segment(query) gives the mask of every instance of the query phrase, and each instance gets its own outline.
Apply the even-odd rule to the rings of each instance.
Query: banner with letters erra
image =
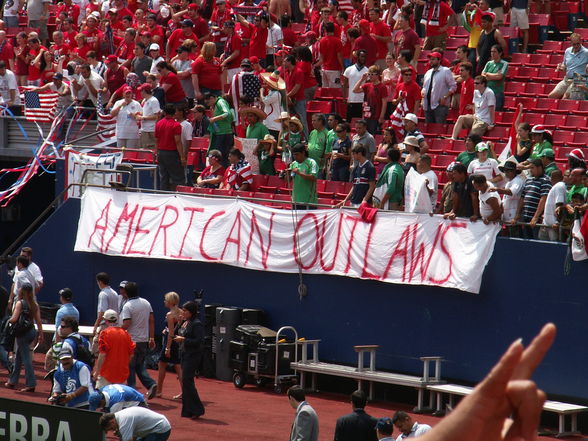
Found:
[[[479,292],[483,271],[492,253],[499,227],[462,219],[450,221],[438,216],[379,211],[374,223],[364,223],[356,211],[341,209],[298,211],[276,209],[237,199],[217,199],[186,195],[143,194],[88,187],[83,196],[75,247],[75,251],[94,252],[119,256],[215,262],[256,270],[292,273],[326,274],[377,280],[384,282],[449,287],[473,293]]]

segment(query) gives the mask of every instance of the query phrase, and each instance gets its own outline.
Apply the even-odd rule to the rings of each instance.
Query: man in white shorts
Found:
[[[521,30],[523,35],[523,39],[522,52],[526,54],[527,50],[529,31],[528,6],[528,0],[512,0],[510,15],[510,27],[517,27]]]

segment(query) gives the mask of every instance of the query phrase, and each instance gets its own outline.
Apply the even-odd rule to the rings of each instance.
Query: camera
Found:
[[[54,405],[63,406],[65,406],[65,401],[67,394],[63,393],[59,393],[61,394],[55,396],[51,396],[48,400],[48,402]]]

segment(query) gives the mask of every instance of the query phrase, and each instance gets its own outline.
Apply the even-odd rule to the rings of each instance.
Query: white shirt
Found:
[[[7,0],[4,5],[4,11],[3,16],[6,17],[11,17],[18,16],[19,6],[19,0]]]
[[[165,433],[171,429],[171,425],[165,416],[143,407],[136,406],[127,408],[119,411],[115,413],[115,417],[118,424],[121,441],[130,441],[134,439],[142,438],[152,433]]]
[[[119,307],[120,297],[110,286],[106,286],[105,288],[101,290],[98,296],[98,301],[97,310],[98,314],[103,313],[109,309],[119,312]]]
[[[268,94],[262,98],[264,105],[264,111],[268,116],[263,122],[266,127],[271,130],[277,131],[281,131],[281,123],[274,121],[280,117],[282,108],[281,101],[281,95],[279,91],[275,90],[270,90]]]
[[[501,174],[500,170],[498,168],[498,164],[496,160],[492,158],[488,158],[487,160],[481,163],[479,159],[475,159],[469,164],[467,172],[468,172],[468,175],[473,174],[479,174],[485,176],[488,181]]]
[[[405,439],[406,438],[416,438],[421,436],[425,434],[429,431],[431,430],[431,426],[430,426],[426,424],[420,424],[417,422],[415,422],[412,428],[410,433],[408,435],[403,433],[400,434],[396,439],[396,441],[401,441]]]
[[[83,87],[77,92],[76,98],[81,100],[90,99],[93,103],[95,105],[97,101],[97,96],[90,93],[89,89],[86,85],[86,79],[81,75],[74,75],[73,79],[78,85]],[[94,71],[90,70],[90,75],[89,80],[93,87],[97,91],[103,87],[104,79]]]
[[[279,44],[283,39],[283,33],[280,26],[275,23],[268,29],[268,33],[266,43],[267,48],[266,49],[266,54],[274,54],[275,50],[275,47],[279,45]]]
[[[86,16],[86,9],[89,5],[89,1],[87,0],[73,0],[72,3],[78,5],[80,8],[80,12],[77,25],[80,25],[85,20]]]
[[[497,192],[493,191],[489,191],[489,186],[486,192],[479,192],[479,205],[480,215],[482,218],[486,218],[493,214],[493,208],[489,205],[488,200],[494,198],[495,198],[498,204],[500,203],[500,197]]]
[[[182,144],[186,150],[186,152],[189,148],[191,143],[193,130],[192,123],[191,125],[190,121],[185,120],[181,122],[181,138]]]
[[[157,114],[161,111],[159,100],[153,96],[143,101],[142,108],[142,116],[151,116]],[[155,132],[155,127],[158,120],[141,120],[141,132]]]
[[[121,316],[122,323],[127,319],[131,319],[131,325],[127,330],[134,343],[149,342],[149,321],[150,315],[153,311],[150,304],[147,300],[140,297],[135,297],[127,300],[122,309]]]
[[[427,178],[428,182],[427,187],[434,192],[430,196],[433,210],[436,206],[438,195],[438,179],[436,174],[433,169],[421,174],[421,175]]]
[[[32,276],[34,280],[33,286],[36,283],[38,285],[43,283],[43,277],[40,269],[36,263],[32,262],[31,262],[27,268],[28,271]],[[13,282],[15,282],[16,283],[18,275],[21,271],[16,266],[14,269]]]
[[[131,115],[142,111],[141,105],[137,101],[133,100],[128,104],[124,101],[126,100],[122,99],[117,101],[113,107],[113,110],[120,108],[119,112],[116,118],[116,137],[120,139],[139,139],[139,130],[136,119],[134,119]]]
[[[157,69],[157,64],[162,61],[165,61],[163,57],[160,56],[159,58],[153,59],[151,67],[149,73],[154,75],[158,74]],[[160,50],[161,48],[161,43],[160,45]]]
[[[353,90],[358,81],[362,78],[363,74],[369,70],[365,65],[359,71],[356,64],[353,65],[344,70],[343,76],[348,80],[348,103],[363,103],[364,97],[364,92],[357,93],[353,92]]]
[[[482,95],[478,90],[474,90],[474,98],[475,114],[479,119],[488,124],[493,124],[494,122],[491,118],[489,107],[496,105],[496,100],[494,92],[489,88],[487,87]]]
[[[456,82],[450,69],[444,66],[440,66],[436,69],[430,69],[425,73],[422,90],[423,98],[423,106],[427,111],[429,107],[427,96],[432,77],[433,80],[431,94],[431,109],[436,109],[440,104],[440,100],[450,92],[454,92],[456,89]]]
[[[14,101],[13,105],[21,105],[20,94],[18,90],[18,86],[15,74],[10,70],[6,69],[5,75],[0,75],[0,95],[4,103],[10,101],[10,90],[16,90],[15,94]]]
[[[511,191],[513,195],[504,195],[502,200],[503,210],[503,221],[509,221],[513,220],[516,216],[520,199],[521,193],[524,187],[524,179],[521,174],[517,175],[511,180],[506,183],[505,188]]]
[[[565,204],[566,200],[566,193],[567,189],[565,183],[562,181],[560,181],[551,188],[546,199],[545,207],[544,212],[544,218],[543,223],[550,226],[557,223],[557,218],[555,214],[555,210],[558,204]]]

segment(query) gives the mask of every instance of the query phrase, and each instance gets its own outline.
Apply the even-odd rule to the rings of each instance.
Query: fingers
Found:
[[[552,323],[547,323],[542,329],[525,350],[522,356],[521,360],[512,376],[512,380],[525,379],[530,378],[535,369],[542,360],[554,341],[556,334],[556,326]]]
[[[516,380],[509,383],[506,391],[506,395],[512,407],[514,422],[509,429],[504,438],[505,441],[523,440],[527,441],[531,441],[535,439],[544,402],[546,397],[544,392],[538,389],[535,383],[529,380]]]
[[[522,339],[519,339],[512,343],[496,365],[492,369],[483,381],[479,384],[478,388],[482,394],[494,395],[503,393],[515,370],[523,354]]]

